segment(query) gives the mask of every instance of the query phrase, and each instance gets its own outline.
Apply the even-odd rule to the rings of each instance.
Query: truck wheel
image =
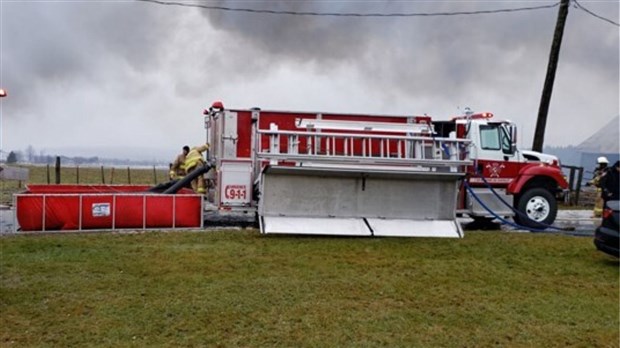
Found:
[[[550,225],[554,222],[557,214],[557,203],[555,198],[548,190],[541,188],[533,188],[528,190],[520,196],[516,209],[526,216],[522,216],[519,214],[515,215],[514,220],[519,224],[528,227],[544,229],[546,227],[540,224]]]

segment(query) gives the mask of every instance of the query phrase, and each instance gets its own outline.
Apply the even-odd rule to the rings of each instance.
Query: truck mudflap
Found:
[[[343,165],[337,166],[314,165],[310,166],[266,166],[261,173],[261,196],[258,211],[261,234],[299,234],[357,236],[430,237],[446,237],[463,238],[463,231],[456,219],[456,200],[459,182],[464,173],[408,167],[383,167],[359,165]]]

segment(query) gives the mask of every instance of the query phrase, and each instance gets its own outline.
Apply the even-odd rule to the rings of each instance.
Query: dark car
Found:
[[[606,202],[603,212],[601,225],[596,229],[595,234],[594,243],[597,249],[610,255],[617,257],[619,257],[619,239],[620,233],[619,220],[619,211],[620,201],[616,200]]]

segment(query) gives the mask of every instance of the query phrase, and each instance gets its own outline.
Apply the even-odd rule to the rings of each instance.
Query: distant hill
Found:
[[[563,165],[577,166],[581,166],[581,160],[582,154],[577,147],[573,146],[561,147],[545,146],[543,150],[544,153],[550,154],[558,157]]]
[[[589,153],[601,153],[616,154],[620,152],[620,115],[614,118],[599,130],[576,147],[577,151]]]
[[[559,147],[547,146],[542,150],[546,153],[554,155],[560,158],[561,164],[566,165],[584,167],[585,171],[584,176],[584,180],[590,178],[595,167],[597,158],[604,155],[609,160],[610,164],[620,159],[620,116],[617,116],[580,144],[576,146]]]

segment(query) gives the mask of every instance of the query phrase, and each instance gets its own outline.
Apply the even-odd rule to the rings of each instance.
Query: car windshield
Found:
[[[607,207],[608,207],[613,210],[616,211],[620,210],[620,201],[616,200],[611,200],[613,201],[609,201],[606,203]]]

